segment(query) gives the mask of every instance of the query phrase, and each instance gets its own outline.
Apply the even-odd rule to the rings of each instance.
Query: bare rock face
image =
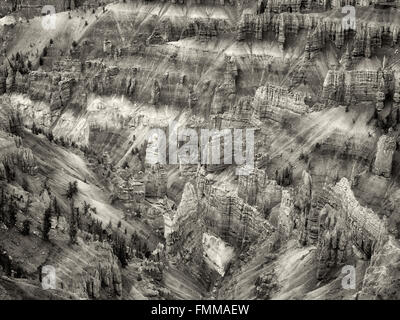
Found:
[[[243,175],[239,176],[238,183],[238,196],[244,200],[249,205],[257,207],[263,214],[280,202],[281,196],[281,192],[282,188],[277,184],[275,180],[269,180],[267,174],[264,170],[256,169],[249,175]]]
[[[204,174],[200,172],[197,178],[197,190],[200,201],[200,209],[203,213],[203,217],[206,227],[214,234],[220,237],[230,245],[236,247],[241,247],[257,238],[261,233],[270,231],[273,229],[267,220],[264,219],[264,214],[254,207],[246,203],[234,193],[217,186],[213,186]]]
[[[6,91],[6,85],[7,73],[7,69],[4,65],[0,65],[0,94],[4,94]]]
[[[204,257],[209,264],[222,276],[224,275],[227,267],[230,261],[234,256],[234,249],[223,241],[223,240],[211,234],[203,233],[203,237],[202,241]]]
[[[156,79],[153,84],[153,86],[151,92],[151,98],[150,103],[154,105],[157,105],[160,99],[161,89],[158,81]]]
[[[24,122],[20,112],[16,111],[13,110],[9,116],[8,115],[8,120],[9,132],[15,135],[22,136],[23,136],[23,134]]]
[[[336,155],[341,158],[346,159],[348,158],[355,159],[368,166],[374,160],[374,156],[373,156],[375,148],[374,143],[371,142],[371,138],[367,136],[366,138],[350,136],[336,130],[326,138],[320,143],[320,147],[319,151],[325,155]]]
[[[37,166],[36,161],[31,149],[22,147],[20,148],[16,148],[7,154],[3,155],[3,164],[12,170],[15,167],[17,167],[23,172],[34,176],[37,172]]]
[[[367,268],[362,287],[362,289],[357,298],[361,300],[365,299],[369,300],[373,299],[380,300],[396,300],[400,299],[400,282],[398,278],[398,273],[400,249],[395,239],[391,236],[381,238],[371,259],[370,266]]]
[[[388,70],[366,71],[345,71],[329,70],[326,76],[323,86],[323,98],[348,103],[352,101],[376,101],[379,90],[383,90],[386,92],[389,90],[393,90],[394,81],[395,77],[392,71]]]
[[[4,166],[2,162],[0,162],[0,180],[6,180],[7,178],[7,174]]]
[[[48,0],[59,11],[84,5],[88,22],[80,18],[83,10],[71,12],[64,28],[72,38],[56,39],[40,62],[38,45],[49,41],[46,37],[31,34],[37,42],[23,44],[12,37],[29,29],[29,21],[20,21],[0,29],[0,54],[5,57],[25,46],[28,52],[22,52],[35,58],[34,67],[20,71],[8,61],[0,66],[0,104],[21,112],[19,117],[0,109],[0,125],[11,144],[5,144],[0,130],[0,184],[19,191],[22,177],[31,189],[48,173],[56,184],[62,173],[43,164],[43,155],[33,154],[47,148],[59,151],[60,136],[68,140],[61,153],[70,155],[61,160],[59,152],[50,152],[58,161],[53,163],[81,179],[79,194],[99,205],[100,218],[115,221],[126,209],[125,234],[136,229],[152,248],[143,248],[146,259],[128,256],[128,265],[121,271],[112,246],[97,241],[83,230],[77,244],[50,248],[43,259],[57,266],[57,281],[68,294],[84,299],[122,298],[131,282],[149,298],[166,298],[170,288],[180,298],[197,294],[199,298],[246,297],[264,299],[274,298],[282,283],[294,298],[329,295],[336,282],[326,284],[342,265],[352,263],[356,256],[370,263],[359,298],[399,298],[398,264],[399,240],[387,236],[387,225],[381,214],[389,216],[395,226],[388,231],[400,231],[398,201],[400,197],[395,172],[399,166],[395,138],[400,118],[400,75],[397,70],[399,30],[398,18],[391,9],[375,11],[367,0],[345,2],[349,5],[371,7],[357,10],[357,30],[344,30],[340,9],[344,1],[278,0],[239,1],[205,0],[117,1],[103,8],[96,8],[112,1]],[[256,127],[256,168],[250,175],[235,176],[226,164],[201,166],[143,165],[142,148],[146,146],[146,132],[151,128],[165,128],[172,118],[194,129]],[[53,217],[52,229],[57,245],[67,238],[68,222]],[[43,135],[21,137],[34,124],[54,133],[54,141],[49,143]],[[30,193],[41,206],[49,206],[53,196],[46,191],[39,195]],[[97,191],[105,200],[111,190],[118,200],[107,205],[110,210],[103,210]],[[122,164],[136,173],[126,177],[113,164]],[[72,39],[82,39],[70,49],[60,51]],[[376,124],[385,132],[376,145]],[[0,227],[4,232],[15,233],[21,224],[19,212],[17,229]],[[14,0],[18,14],[24,15],[23,3]],[[340,108],[328,108],[337,105],[348,106],[349,120]],[[57,187],[53,189],[65,208],[65,199]],[[298,158],[296,148],[306,150],[309,155]],[[227,292],[219,289],[234,278]],[[32,141],[40,141],[40,146],[30,148]],[[90,158],[86,167],[83,153]],[[378,213],[379,200],[385,205]],[[13,175],[17,177],[15,183],[8,182]],[[398,0],[388,5],[400,7]],[[36,218],[33,209],[28,218]],[[34,179],[24,175],[38,174]]]
[[[396,141],[394,137],[387,135],[382,135],[378,141],[375,161],[373,171],[375,174],[384,176],[384,177],[388,178],[391,176],[393,157],[394,153],[396,149]]]
[[[319,223],[317,252],[318,266],[318,276],[321,280],[328,274],[330,269],[336,266],[342,265],[353,256],[352,246],[367,258],[374,254],[378,240],[387,233],[387,228],[384,221],[379,218],[371,209],[361,206],[355,198],[347,178],[342,178],[335,186],[326,188],[319,196],[318,203],[325,203],[319,215]]]
[[[375,212],[368,208],[361,206],[354,196],[347,178],[342,178],[335,186],[333,189],[335,194],[339,196],[338,200],[341,205],[342,209],[347,215],[347,223],[351,222],[349,226],[351,231],[353,234],[353,238],[354,244],[368,256],[370,256],[376,242],[382,235],[386,233],[386,229],[384,221],[378,217]]]
[[[303,182],[295,194],[294,202],[291,189],[283,191],[278,220],[278,229],[281,239],[287,239],[294,231],[298,229],[299,240],[302,245],[317,245],[316,257],[318,266],[317,279],[325,279],[332,269],[342,265],[354,258],[353,246],[357,249],[358,255],[363,255],[367,260],[376,250],[376,243],[388,232],[384,221],[377,216],[371,209],[361,206],[354,196],[347,178],[342,178],[336,185],[324,187],[322,191],[313,196],[311,192],[311,178],[307,172],[303,172]]]
[[[171,212],[164,215],[165,231],[165,237],[167,241],[167,250],[170,254],[180,257],[191,264],[196,263],[200,266],[209,265],[203,270],[196,268],[195,274],[199,277],[203,275],[203,281],[207,280],[210,274],[204,272],[210,268],[216,271],[220,274],[224,274],[226,266],[231,258],[235,249],[241,250],[246,247],[263,233],[270,234],[273,228],[258,210],[246,203],[235,194],[231,194],[217,186],[213,185],[212,181],[208,180],[204,170],[200,170],[196,179],[196,186],[189,182],[185,186],[180,204],[175,212]]]
[[[309,244],[314,244],[318,236],[318,229],[316,229],[317,215],[315,208],[311,206],[312,196],[312,180],[311,176],[307,171],[303,171],[302,176],[302,183],[299,187],[296,193],[294,207],[295,205],[296,211],[295,209],[294,223],[299,230],[299,240],[300,244],[304,245]]]
[[[113,255],[112,249],[108,243],[100,243],[98,242],[84,248],[88,249],[86,256],[86,265],[77,267],[77,265],[73,268],[67,269],[71,261],[64,261],[62,256],[59,257],[59,263],[65,263],[65,265],[55,265],[56,269],[60,271],[57,274],[57,282],[60,282],[60,286],[81,298],[100,299],[103,291],[115,296],[120,296],[122,293],[122,282],[121,273],[117,262],[117,258]],[[76,254],[82,253],[79,249]]]
[[[168,212],[164,215],[164,236],[166,240],[167,245],[166,250],[171,252],[179,249],[179,243],[182,243],[186,236],[194,230],[194,224],[191,228],[190,223],[196,222],[198,218],[198,214],[197,205],[198,205],[196,193],[194,186],[191,183],[186,184],[182,195],[181,202],[176,212],[172,211]]]
[[[73,79],[66,79],[64,80],[63,80],[58,83],[59,89],[59,93],[61,102],[63,106],[66,106],[70,99],[71,98],[72,90],[71,91],[74,81]]]
[[[294,200],[293,196],[294,192],[292,188],[287,190],[282,190],[281,202],[280,205],[277,226],[280,238],[284,240],[290,237],[295,226],[295,219],[293,218],[294,212]]]
[[[320,213],[319,220],[319,235],[317,251],[318,266],[317,277],[319,279],[324,279],[327,275],[332,267],[339,266],[345,263],[346,259],[352,254],[351,245],[347,229],[346,222],[342,215],[328,204],[326,204]]]
[[[307,41],[307,53],[318,51],[325,47],[329,39],[333,39],[333,42],[337,48],[342,48],[346,40],[350,37],[349,33],[342,29],[342,19],[332,19],[310,14],[292,13],[293,14],[286,13],[276,14],[266,11],[261,14],[244,14],[238,25],[237,36],[238,41],[249,39],[263,39],[267,32],[274,32],[283,51],[288,36],[293,34],[296,35],[300,30],[311,31]],[[389,37],[392,44],[397,43],[399,34],[399,25],[393,24],[389,28],[385,28],[381,23],[363,21],[357,25],[354,47],[352,53],[353,56],[362,56],[369,57],[375,48],[381,48],[384,37]],[[290,8],[293,10],[293,6],[289,4]],[[296,12],[297,3],[294,8]]]
[[[151,197],[158,197],[162,198],[166,195],[167,185],[166,173],[165,168],[161,165],[154,165],[147,168],[145,174],[145,188],[146,196]]]
[[[261,119],[269,119],[280,122],[285,118],[292,116],[297,116],[305,113],[308,111],[308,107],[305,103],[306,96],[302,93],[298,92],[291,92],[286,88],[281,87],[269,84],[269,85],[258,88],[255,95],[253,103],[254,112]]]
[[[204,228],[198,207],[199,205],[196,189],[192,183],[188,182],[185,186],[180,203],[176,211],[172,211],[164,213],[164,234],[166,241],[166,251],[171,257],[173,256],[179,263],[179,267],[191,272],[195,278],[202,283],[209,285],[211,273],[210,268],[205,260],[202,245]]]

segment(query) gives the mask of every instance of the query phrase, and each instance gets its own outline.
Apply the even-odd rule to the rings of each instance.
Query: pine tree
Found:
[[[74,183],[69,182],[67,191],[66,195],[67,199],[71,199],[70,200],[78,193],[77,182],[77,181],[72,182]]]
[[[0,221],[3,221],[4,223],[5,217],[5,208],[7,199],[3,188],[1,189],[0,200]]]
[[[75,214],[75,218],[77,229],[82,229],[82,224],[80,211],[78,207],[76,208],[75,209],[76,213]]]
[[[59,218],[61,214],[60,206],[59,208],[58,202],[56,197],[54,197],[53,205],[54,211],[55,216],[57,217],[57,222]]]
[[[8,225],[6,225],[10,228],[14,227],[16,223],[17,219],[18,207],[15,201],[16,200],[11,200],[9,204],[9,210],[8,208],[9,214],[9,218]]]
[[[22,187],[24,191],[29,192],[29,183],[27,179],[25,178],[27,177],[24,177],[22,182],[21,187]]]
[[[117,232],[114,232],[112,236],[112,245],[114,254],[117,256],[121,263],[122,267],[124,267],[128,265],[127,261],[127,257],[126,253],[127,249],[125,239],[124,237],[119,236]]]
[[[83,214],[86,215],[88,214],[90,208],[91,208],[90,204],[85,201],[84,200],[83,207]]]
[[[51,220],[52,210],[51,205],[49,205],[44,214],[43,223],[42,236],[45,241],[49,241],[49,232],[51,228]]]
[[[71,244],[75,244],[77,239],[77,225],[73,201],[71,201],[71,214],[69,226],[69,230],[70,242]]]
[[[31,197],[29,196],[28,196],[25,206],[23,210],[23,214],[26,215],[30,214],[29,213],[29,210],[32,203]]]
[[[22,234],[26,236],[28,236],[30,234],[30,230],[31,220],[30,222],[27,218],[26,221],[25,219],[23,223],[23,227]]]
[[[126,267],[128,265],[127,261],[127,257],[126,253],[127,249],[126,248],[126,244],[125,239],[122,238],[120,241],[119,249],[119,253],[118,257],[121,263],[122,267]]]

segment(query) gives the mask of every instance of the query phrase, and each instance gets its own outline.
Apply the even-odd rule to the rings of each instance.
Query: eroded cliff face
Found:
[[[8,227],[0,244],[15,261],[31,261],[29,267],[20,271],[18,262],[6,273],[11,282],[16,273],[25,281],[39,285],[35,269],[46,262],[56,266],[60,294],[67,298],[102,299],[106,298],[163,299],[186,298],[316,299],[327,298],[397,298],[396,258],[399,232],[397,143],[399,95],[398,48],[399,26],[395,11],[387,11],[385,24],[369,3],[357,3],[357,29],[343,30],[339,2],[275,1],[131,1],[99,5],[94,1],[56,2],[57,11],[72,10],[58,13],[55,30],[43,33],[40,18],[30,11],[28,20],[1,23],[2,39],[0,46],[5,58],[0,60],[0,182],[8,197],[21,192],[16,228]],[[151,129],[160,129],[168,136],[172,120],[181,128],[221,130],[243,128],[255,128],[255,168],[247,175],[235,175],[237,165],[168,163],[147,163],[151,145],[148,135]],[[71,180],[79,180],[75,205],[90,223],[78,226],[76,243],[68,244],[71,219],[70,202],[65,193]],[[41,224],[46,208],[56,200],[60,201],[62,214],[49,235],[57,249],[40,240]],[[356,289],[341,289],[341,267],[349,265],[356,268]],[[43,259],[34,260],[16,249],[12,236],[28,248],[28,238],[36,245],[34,252],[45,247]],[[31,236],[14,235],[22,232],[24,219],[33,220]],[[27,215],[23,209],[30,196],[36,208]],[[25,15],[25,8],[16,6],[14,15]],[[10,259],[3,258],[2,265],[9,266]]]

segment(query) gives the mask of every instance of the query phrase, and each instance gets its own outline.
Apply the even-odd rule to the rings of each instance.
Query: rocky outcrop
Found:
[[[237,194],[214,185],[205,175],[204,172],[200,171],[197,178],[197,192],[199,200],[200,211],[206,228],[232,246],[239,248],[243,248],[248,244],[255,240],[262,233],[271,231],[273,228],[265,218],[264,213],[243,201]]]
[[[13,134],[21,137],[25,134],[23,134],[24,126],[24,122],[21,113],[18,111],[12,110],[10,115],[8,117],[8,128],[9,132]]]
[[[240,175],[238,179],[238,196],[242,199],[248,204],[257,208],[261,213],[266,213],[273,207],[281,201],[281,196],[282,188],[277,184],[275,180],[269,180],[267,174],[264,170],[256,169],[249,175]]]
[[[278,219],[277,224],[277,230],[281,239],[284,240],[288,239],[290,237],[295,226],[294,224],[295,220],[293,217],[294,213],[294,197],[293,199],[294,189],[282,189],[281,203],[280,203]]]
[[[0,162],[0,180],[6,180],[7,178],[7,174],[4,166],[2,162]]]
[[[3,159],[2,160],[3,165],[10,170],[14,171],[14,168],[17,167],[23,172],[31,175],[35,175],[38,169],[35,158],[33,154],[31,149],[22,147],[20,148],[16,148],[2,155]]]
[[[361,290],[358,295],[358,299],[362,300],[366,299],[367,300],[396,300],[400,299],[399,291],[400,287],[400,281],[398,275],[400,253],[400,249],[397,241],[391,236],[385,236],[380,239],[374,253],[371,258],[371,262],[365,274]]]
[[[0,65],[0,95],[5,93],[6,91],[6,80],[8,75],[7,68],[6,69],[5,65]]]
[[[343,265],[352,254],[352,245],[345,219],[341,213],[341,212],[332,207],[328,204],[326,204],[320,213],[319,220],[319,236],[317,250],[317,261],[318,265],[317,276],[318,279],[325,279],[332,267]]]
[[[385,91],[383,94],[385,100],[385,93],[393,90],[395,77],[392,71],[384,69],[380,69],[375,71],[343,71],[329,70],[326,76],[323,86],[323,98],[340,102],[348,103],[358,101],[376,101],[378,92]]]
[[[286,88],[270,84],[258,88],[255,94],[253,102],[254,113],[261,119],[268,119],[280,122],[284,119],[293,116],[298,116],[307,112],[309,108],[305,103],[306,94],[299,92],[292,92]]]
[[[166,248],[169,252],[177,250],[181,241],[184,241],[188,234],[192,234],[194,230],[198,217],[198,202],[195,189],[191,183],[187,183],[183,191],[181,202],[176,211],[167,211],[164,215],[164,236],[166,240],[167,247]],[[189,227],[192,223],[193,227]]]
[[[234,256],[234,249],[223,241],[223,240],[211,234],[203,233],[202,243],[203,247],[203,254],[206,261],[223,277],[230,261]]]
[[[311,191],[311,178],[307,172],[303,172],[303,181],[296,192],[289,189],[282,192],[282,199],[278,219],[278,229],[281,239],[286,239],[297,232],[301,244],[308,245],[313,244],[317,246],[316,257],[318,266],[317,279],[325,279],[331,269],[344,264],[354,257],[353,247],[367,259],[373,254],[378,240],[388,232],[384,221],[379,218],[371,209],[361,206],[354,196],[347,178],[342,178],[335,186],[325,186],[321,192],[316,192],[314,196]]]
[[[7,79],[6,92],[11,93],[15,92],[19,93],[28,94],[31,99],[36,101],[40,100],[51,104],[52,109],[59,109],[67,104],[70,100],[72,96],[72,90],[75,83],[73,76],[63,73],[54,72],[50,73],[43,71],[31,71],[29,74],[25,75],[20,74],[19,72],[9,75]]]
[[[158,164],[152,165],[147,167],[145,173],[145,192],[147,197],[157,197],[161,198],[165,196],[167,191],[167,184],[166,171],[163,165]]]
[[[82,7],[87,8],[96,8],[100,6],[112,2],[109,0],[105,0],[101,2],[94,0],[50,0],[45,3],[41,0],[33,0],[28,3],[16,0],[12,0],[10,1],[6,1],[5,4],[8,10],[12,12],[16,11],[22,16],[28,19],[43,14],[42,10],[44,5],[49,5],[54,7],[56,12],[60,12],[70,10],[74,10]]]
[[[308,52],[317,51],[324,49],[329,40],[333,42],[337,48],[342,48],[346,41],[352,37],[352,33],[342,28],[342,20],[310,14],[288,13],[275,14],[270,12],[265,12],[262,14],[244,14],[238,25],[237,36],[237,40],[254,39],[262,40],[266,36],[268,32],[274,32],[277,40],[283,50],[289,35],[296,35],[303,29],[306,33],[310,32],[307,42]],[[355,29],[354,47],[352,51],[353,56],[360,56],[370,57],[375,48],[380,48],[385,41],[391,44],[396,44],[398,41],[400,26],[394,23],[387,26],[380,22],[376,22],[364,21],[359,19]]]
[[[221,114],[231,109],[233,105],[236,93],[237,87],[238,68],[234,57],[225,56],[224,66],[225,68],[223,75],[224,79],[222,84],[217,87],[215,91],[215,95],[211,107],[211,111],[213,115]]]
[[[364,137],[350,136],[338,130],[335,130],[318,145],[318,153],[322,155],[329,156],[334,156],[344,160],[349,159],[353,159],[358,161],[362,163],[366,166],[370,166],[370,163],[374,161],[375,143],[373,142],[372,137]]]
[[[101,243],[97,242],[88,246],[80,244],[83,247],[78,250],[77,254],[82,254],[81,250],[86,250],[85,261],[85,265],[77,267],[77,265],[73,268],[67,269],[69,264],[73,261],[68,261],[68,257],[60,257],[60,263],[65,263],[65,265],[54,265],[57,271],[57,281],[59,286],[65,290],[72,292],[82,298],[86,298],[99,299],[104,291],[116,296],[122,296],[122,279],[120,269],[118,265],[117,258],[113,255],[111,247],[108,243]]]
[[[214,185],[213,181],[207,178],[205,170],[200,168],[197,174],[195,185],[189,182],[185,185],[180,203],[177,210],[168,212],[164,215],[165,235],[168,253],[190,263],[195,263],[199,266],[207,265],[221,275],[224,274],[234,251],[240,252],[246,248],[262,234],[270,234],[274,229],[265,218],[263,213],[246,203],[233,192],[229,192],[218,186]],[[196,268],[196,274],[204,276],[204,281],[209,278],[203,272],[208,269],[201,270]]]
[[[315,244],[318,238],[318,229],[317,225],[318,221],[318,212],[316,208],[311,205],[313,195],[312,192],[312,177],[307,171],[303,171],[302,176],[302,182],[298,188],[296,192],[295,201],[294,205],[296,210],[295,211],[294,224],[299,231],[298,237],[299,241],[302,245],[311,244]]]
[[[153,83],[153,85],[151,91],[151,97],[150,104],[157,105],[160,99],[161,90],[159,82],[156,79]]]
[[[347,178],[342,178],[335,186],[331,187],[327,186],[315,201],[317,206],[324,205],[319,214],[319,222],[317,255],[318,259],[318,276],[321,280],[326,276],[330,269],[336,266],[344,264],[353,254],[352,245],[368,259],[375,251],[376,244],[387,232],[387,227],[384,220],[380,219],[371,209],[361,206],[354,196]]]
[[[166,240],[166,250],[167,254],[178,262],[181,269],[185,269],[191,273],[195,279],[208,286],[211,280],[211,268],[204,259],[203,246],[202,247],[204,228],[203,219],[200,214],[199,205],[196,189],[192,183],[188,182],[185,186],[182,195],[180,204],[176,210],[171,210],[164,214],[164,236]]]
[[[383,220],[379,218],[375,212],[368,208],[361,206],[355,197],[351,189],[351,186],[346,178],[342,178],[333,188],[334,193],[339,197],[337,200],[340,205],[341,209],[345,212],[347,224],[352,233],[353,243],[368,256],[370,256],[375,243],[381,236],[387,232],[385,225]]]
[[[395,138],[389,135],[382,135],[379,139],[377,145],[376,157],[374,163],[373,172],[378,175],[381,175],[387,178],[391,176],[392,169],[392,165],[394,153],[396,149],[396,142]]]

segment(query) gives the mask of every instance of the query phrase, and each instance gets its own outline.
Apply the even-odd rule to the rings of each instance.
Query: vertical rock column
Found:
[[[373,173],[389,178],[391,174],[393,157],[394,153],[396,149],[396,141],[394,137],[387,135],[382,135],[378,140],[376,156],[374,165],[373,169]]]

